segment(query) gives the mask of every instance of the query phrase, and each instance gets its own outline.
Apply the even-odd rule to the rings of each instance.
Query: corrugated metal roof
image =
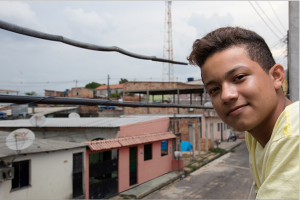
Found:
[[[32,145],[25,149],[20,152],[21,156],[23,154],[28,154],[46,152],[62,150],[76,148],[83,148],[88,145],[82,143],[78,143],[70,142],[60,141],[45,139],[41,139],[35,138],[35,139]],[[6,138],[9,133],[9,132],[0,131],[0,158],[11,156],[16,154],[16,151],[14,150],[9,149],[6,145]]]
[[[39,113],[44,115],[57,112],[69,110],[75,109],[78,107],[35,107],[34,109],[35,113]],[[11,109],[7,110],[3,110],[4,113],[5,111],[7,115],[11,115]],[[28,114],[32,115],[33,114],[32,112],[32,108],[29,107],[28,110]]]
[[[165,132],[161,133],[157,133],[141,135],[127,137],[112,139],[104,140],[92,141],[88,141],[84,143],[89,146],[89,148],[93,151],[116,148],[121,147],[134,145],[152,142],[163,140],[171,139],[177,137],[171,132]]]
[[[46,122],[39,127],[110,127],[110,128],[123,126],[124,125],[133,124],[141,122],[148,121],[160,118],[161,117],[149,116],[143,116],[145,117],[131,118],[112,118],[114,117],[108,118],[93,118],[89,117],[85,118],[46,118]],[[0,128],[3,127],[36,127],[32,125],[31,125],[29,119],[20,119],[18,120],[4,120],[0,121]]]
[[[174,118],[174,114],[146,114],[144,115],[122,115],[119,117],[124,118],[131,118],[148,117],[152,117],[163,118],[167,117]],[[176,114],[176,117],[181,118],[191,118],[195,117],[196,118],[203,117],[203,114]]]

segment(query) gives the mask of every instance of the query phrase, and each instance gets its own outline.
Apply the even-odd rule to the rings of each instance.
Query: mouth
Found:
[[[240,105],[233,108],[229,110],[226,114],[227,116],[231,116],[236,115],[242,112],[249,104],[243,104],[245,105]]]

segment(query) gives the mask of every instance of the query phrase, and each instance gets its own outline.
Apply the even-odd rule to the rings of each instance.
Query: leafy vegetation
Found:
[[[105,84],[101,84],[96,82],[92,82],[87,84],[86,83],[85,88],[94,89],[102,85],[107,85]]]
[[[217,153],[225,154],[226,152],[226,150],[221,148],[214,148],[210,150],[210,152]]]
[[[123,84],[124,83],[129,81],[125,78],[123,79],[122,77],[121,80],[120,79],[119,84]]]
[[[31,92],[27,92],[24,94],[31,96],[37,96],[37,93],[33,91]]]

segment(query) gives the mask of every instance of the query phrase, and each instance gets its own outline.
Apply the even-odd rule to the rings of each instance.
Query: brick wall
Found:
[[[94,91],[92,89],[84,88],[77,88],[77,94],[78,92],[77,98],[93,98],[94,96]],[[72,90],[69,90],[68,93],[68,97],[76,97],[76,88],[72,88]]]
[[[197,88],[201,86],[199,85],[191,85],[182,83],[172,82],[125,82],[123,86],[124,91],[137,90],[157,89],[168,89],[185,88],[189,87],[193,88],[195,87]]]
[[[59,91],[51,91],[45,90],[45,96],[58,97],[64,97],[67,96],[63,93],[65,92]]]
[[[177,108],[149,108],[149,114],[177,114],[178,112]],[[147,112],[147,108],[138,108],[124,107],[124,113],[125,115],[140,114],[148,114]],[[203,109],[193,109],[193,111],[189,111],[188,109],[184,108],[179,108],[179,114],[201,114],[204,112]]]

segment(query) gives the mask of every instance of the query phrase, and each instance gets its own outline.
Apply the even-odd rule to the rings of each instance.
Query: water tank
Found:
[[[193,81],[194,81],[194,78],[192,77],[191,77],[187,78],[187,80],[188,82]]]

